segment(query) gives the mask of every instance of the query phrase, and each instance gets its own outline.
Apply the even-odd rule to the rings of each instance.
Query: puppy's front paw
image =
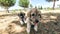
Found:
[[[34,30],[37,31],[38,31],[37,26],[38,25],[34,26]]]
[[[24,24],[21,20],[20,23],[22,26]]]
[[[26,29],[27,33],[28,34],[30,34],[30,29]]]

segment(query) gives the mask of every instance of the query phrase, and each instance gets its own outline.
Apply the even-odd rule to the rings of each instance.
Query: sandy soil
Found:
[[[13,31],[15,33],[19,32],[19,33],[25,30],[25,27],[21,27],[21,26],[17,24],[15,24],[19,22],[19,20],[18,16],[2,16],[4,17],[0,17],[0,34],[9,34],[9,32],[12,34]],[[15,21],[16,23],[11,23]]]
[[[15,15],[11,15],[11,16],[2,16],[0,17],[0,34],[28,34],[26,33],[26,27],[22,27],[19,22],[19,17]],[[60,18],[60,16],[58,17],[57,15],[48,15],[48,14],[47,15],[42,15],[42,19],[41,20],[42,23],[40,24],[40,30],[38,34],[54,34],[55,33],[55,34],[59,34],[60,33],[60,19],[59,18]],[[53,20],[51,20],[52,18]],[[48,15],[48,16],[47,16]],[[59,19],[59,20],[58,20]]]

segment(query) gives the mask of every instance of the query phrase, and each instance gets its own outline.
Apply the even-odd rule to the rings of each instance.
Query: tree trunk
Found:
[[[8,7],[5,7],[6,12],[9,13]]]
[[[53,11],[55,8],[55,0],[53,0]]]
[[[7,12],[9,13],[8,6],[7,8]]]

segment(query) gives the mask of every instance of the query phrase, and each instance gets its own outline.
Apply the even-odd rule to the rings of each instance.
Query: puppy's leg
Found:
[[[27,18],[26,21],[27,25],[27,29],[26,29],[28,34],[30,34],[30,27],[31,27],[29,18]]]
[[[31,27],[30,23],[27,23],[27,33],[30,34],[30,27]]]
[[[24,24],[22,20],[20,20],[21,25],[23,25]]]
[[[37,31],[38,31],[38,25],[37,23],[34,27],[34,30]]]

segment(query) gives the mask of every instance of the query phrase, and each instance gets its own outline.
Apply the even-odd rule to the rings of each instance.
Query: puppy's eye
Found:
[[[35,14],[32,14],[32,16],[35,16]]]
[[[24,15],[25,17],[25,12]]]

